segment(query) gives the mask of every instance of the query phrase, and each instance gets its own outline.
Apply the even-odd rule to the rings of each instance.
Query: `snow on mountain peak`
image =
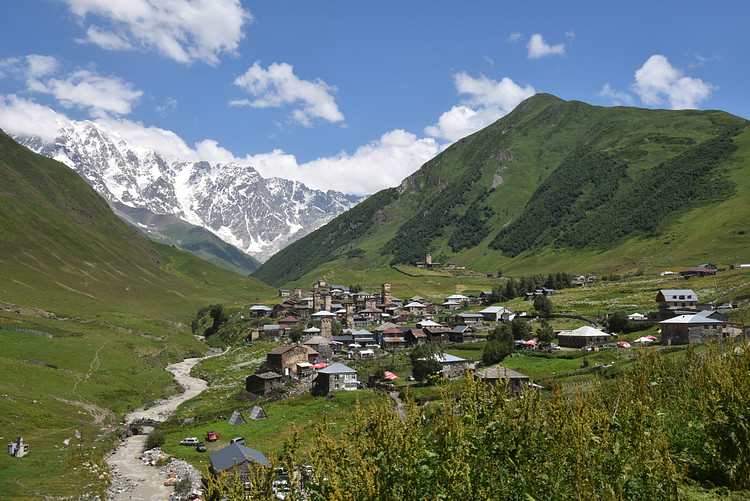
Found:
[[[211,231],[225,241],[262,261],[293,241],[318,228],[340,213],[357,204],[361,198],[332,191],[311,190],[301,183],[279,178],[264,179],[253,167],[232,162],[227,163],[199,161],[177,136],[168,131],[163,131],[165,141],[171,141],[168,154],[160,152],[154,147],[152,136],[139,138],[138,126],[128,130],[120,121],[117,128],[111,127],[105,121],[70,121],[61,125],[57,138],[52,142],[36,137],[15,137],[18,141],[41,154],[61,161],[73,169],[111,204],[119,202],[132,207],[144,208],[156,214],[172,215]],[[180,160],[177,155],[183,148],[186,156]]]

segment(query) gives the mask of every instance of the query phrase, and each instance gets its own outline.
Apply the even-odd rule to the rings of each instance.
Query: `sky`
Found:
[[[413,1],[165,0],[24,0],[4,3],[0,23],[0,128],[9,133],[54,139],[60,120],[91,120],[141,148],[151,148],[168,158],[187,161],[236,162],[254,167],[262,176],[298,180],[313,188],[363,195],[396,185],[455,141],[496,121],[529,96],[542,92],[595,105],[674,109],[718,109],[750,119],[750,28],[750,1],[616,1]]]

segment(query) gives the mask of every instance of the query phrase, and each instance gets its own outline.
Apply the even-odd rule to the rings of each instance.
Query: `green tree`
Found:
[[[609,316],[607,320],[607,325],[610,332],[616,332],[621,333],[627,330],[629,321],[628,316],[625,312],[621,311],[617,311]]]
[[[343,326],[342,325],[339,321],[335,320],[333,320],[331,324],[331,328],[332,336],[339,336],[343,330]]]
[[[554,332],[548,321],[546,319],[542,319],[539,328],[537,328],[536,333],[537,339],[541,342],[547,343],[554,340]]]
[[[415,346],[411,351],[409,355],[412,366],[412,374],[417,381],[424,381],[430,375],[439,373],[442,369],[442,365],[439,360],[443,355],[442,344],[430,342]]]
[[[553,304],[549,297],[542,295],[540,295],[535,297],[533,302],[535,311],[543,317],[548,318],[551,316],[553,309]]]
[[[300,342],[303,336],[303,332],[305,327],[303,323],[299,322],[295,326],[291,328],[289,335],[290,340],[294,343],[297,344]]]
[[[511,321],[510,325],[513,339],[518,340],[527,339],[529,336],[529,331],[526,319],[520,317],[516,317]]]
[[[496,327],[488,336],[488,341],[485,345],[482,356],[482,361],[484,365],[492,365],[501,361],[513,352],[514,342],[511,326],[507,324],[503,324]]]

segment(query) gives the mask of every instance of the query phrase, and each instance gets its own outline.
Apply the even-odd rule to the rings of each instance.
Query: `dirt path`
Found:
[[[169,476],[160,468],[150,465],[148,460],[144,460],[142,452],[146,439],[146,435],[133,435],[121,441],[117,446],[114,452],[107,457],[107,462],[113,474],[113,484],[110,490],[110,501],[156,501],[169,499],[174,492],[174,487],[163,485]],[[184,392],[159,403],[148,409],[137,410],[127,415],[125,420],[129,423],[139,419],[152,419],[156,421],[163,421],[183,402],[200,394],[207,386],[206,381],[188,376],[190,371],[201,359],[191,358],[175,364],[170,364],[166,369],[174,374],[176,382],[183,386]]]

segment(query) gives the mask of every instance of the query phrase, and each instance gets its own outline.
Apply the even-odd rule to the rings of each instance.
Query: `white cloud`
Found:
[[[60,65],[56,57],[32,54],[21,58],[17,57],[13,57],[0,60],[0,76],[6,75],[15,77],[19,79],[32,79],[44,77],[55,73]]]
[[[41,78],[55,73],[59,65],[58,60],[52,56],[34,55],[36,54],[26,56],[27,68],[27,75],[31,78]]]
[[[79,42],[91,42],[106,50],[129,50],[133,49],[132,44],[126,39],[116,33],[100,30],[95,26],[89,26],[86,32],[86,39],[78,39]]]
[[[666,99],[672,109],[692,109],[697,108],[699,104],[707,99],[716,87],[700,79],[684,76],[682,70],[672,66],[664,55],[652,55],[635,73],[635,82],[632,86],[632,90],[636,93],[645,104],[652,106],[660,105]]]
[[[565,48],[563,44],[551,46],[546,43],[542,35],[537,33],[532,35],[527,45],[528,51],[528,59],[534,59],[552,55],[565,55]]]
[[[599,96],[610,99],[612,104],[616,106],[620,106],[625,105],[629,106],[633,105],[634,100],[632,96],[625,92],[621,91],[617,91],[612,88],[607,82],[599,93]]]
[[[298,164],[294,156],[286,154],[278,150],[271,153],[248,157],[249,163],[265,177],[281,177],[300,181],[312,188],[324,190],[330,189],[355,194],[370,194],[387,187],[397,186],[406,177],[414,172],[424,163],[435,156],[439,151],[439,145],[431,138],[418,138],[414,134],[401,130],[393,130],[382,135],[380,139],[357,149],[352,156],[342,152],[338,156],[322,158],[303,164]]]
[[[440,116],[438,123],[425,128],[425,132],[431,136],[444,139],[453,142],[474,132],[490,124],[508,113],[523,100],[531,96],[536,92],[530,84],[522,87],[507,77],[498,82],[483,75],[479,78],[473,78],[463,71],[453,76],[458,94],[466,94],[470,96]]]
[[[522,33],[518,32],[513,32],[509,35],[508,39],[508,43],[516,43],[522,39]]]
[[[154,108],[160,115],[165,116],[167,112],[173,111],[178,107],[178,102],[175,98],[168,97],[163,105],[158,105]]]
[[[245,74],[237,78],[233,83],[254,96],[254,100],[243,99],[230,101],[230,104],[236,106],[249,106],[257,108],[280,107],[297,103],[301,103],[301,108],[295,109],[292,113],[293,119],[297,122],[308,127],[312,125],[312,120],[318,118],[333,122],[343,121],[344,117],[335,102],[332,93],[336,91],[336,87],[327,85],[324,81],[318,79],[314,81],[303,80],[294,74],[292,66],[286,63],[274,63],[264,70],[257,61]]]
[[[240,40],[244,37],[243,26],[253,19],[249,11],[243,9],[240,0],[133,0],[123,1],[101,0],[63,0],[86,28],[86,41],[96,44],[106,50],[118,50],[136,48],[155,50],[165,56],[181,63],[189,64],[195,61],[202,61],[212,65],[218,64],[220,55],[236,53]]]
[[[79,70],[63,78],[51,78],[45,81],[33,80],[29,82],[29,90],[50,94],[60,102],[64,107],[69,108],[75,107],[85,109],[93,116],[98,117],[113,113],[122,115],[130,113],[133,105],[142,95],[142,91],[134,90],[130,84],[116,77],[105,77],[88,70]]]
[[[26,92],[52,95],[65,108],[77,108],[86,110],[92,117],[99,117],[109,114],[130,114],[133,106],[142,96],[142,91],[133,89],[132,85],[117,77],[103,76],[91,70],[80,70],[66,74],[61,74],[59,61],[56,57],[33,54],[20,58],[10,58],[0,61],[0,70],[17,79],[25,82]]]
[[[213,139],[206,139],[190,146],[174,132],[121,118],[104,117],[94,120],[95,124],[116,140],[122,140],[139,153],[154,151],[159,153],[168,161],[207,161],[214,165],[234,162],[243,165],[250,165],[266,178],[278,177],[299,181],[311,188],[323,190],[334,190],[362,195],[371,194],[384,188],[396,186],[406,177],[439,152],[439,146],[433,138],[419,138],[415,135],[402,130],[393,130],[382,135],[379,139],[359,148],[351,155],[344,152],[331,156],[300,164],[294,155],[278,150],[267,153],[237,157]],[[14,95],[0,96],[0,127],[9,133],[21,136],[39,136],[48,141],[54,141],[61,126],[71,121],[63,115],[59,115],[49,108]]]
[[[7,96],[0,95],[0,127],[7,133],[22,136],[38,136],[51,143],[57,137],[61,122],[68,121],[64,115],[59,115],[50,108],[12,94]]]

